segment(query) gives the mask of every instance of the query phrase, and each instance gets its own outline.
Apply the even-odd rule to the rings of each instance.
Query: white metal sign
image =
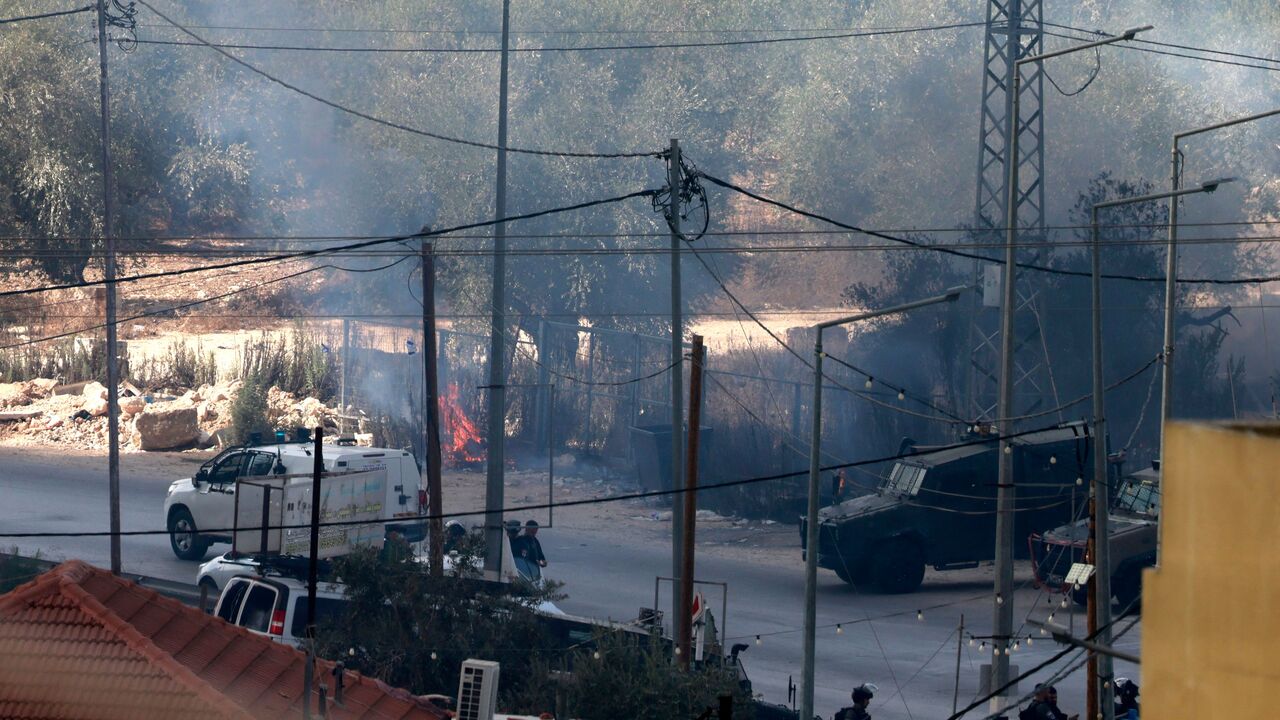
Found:
[[[363,545],[381,547],[385,532],[385,506],[387,475],[385,468],[371,471],[343,474],[326,474],[321,477],[319,546],[317,556],[323,558],[348,554],[354,547]],[[312,505],[312,479],[298,478],[285,485],[282,523],[285,527],[280,549],[281,554],[307,555],[310,551],[310,528]],[[325,527],[325,523],[344,523]]]

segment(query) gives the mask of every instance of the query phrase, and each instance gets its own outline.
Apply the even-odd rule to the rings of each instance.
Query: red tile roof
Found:
[[[53,720],[63,718],[121,720],[232,718],[274,718],[301,713],[305,653],[235,626],[80,561],[69,561],[0,598],[0,718]],[[418,697],[357,673],[345,672],[343,706],[328,703],[329,717],[341,720],[437,720],[448,715]],[[332,687],[333,663],[319,660],[316,676]]]

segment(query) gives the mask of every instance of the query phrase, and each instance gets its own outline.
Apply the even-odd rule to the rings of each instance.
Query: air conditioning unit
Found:
[[[457,720],[492,720],[496,711],[498,685],[500,666],[498,662],[469,659],[463,662],[457,701]]]

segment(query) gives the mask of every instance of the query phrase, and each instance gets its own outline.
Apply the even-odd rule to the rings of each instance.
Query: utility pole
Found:
[[[1093,475],[1090,493],[1093,560],[1096,569],[1089,581],[1090,595],[1089,629],[1092,636],[1101,627],[1099,642],[1105,646],[1111,643],[1111,575],[1109,521],[1109,482],[1105,398],[1101,296],[1101,250],[1098,220],[1099,210],[1124,205],[1167,199],[1175,206],[1181,195],[1214,192],[1219,185],[1231,182],[1231,177],[1204,182],[1199,187],[1119,199],[1093,204],[1090,216],[1093,434]],[[1089,660],[1090,700],[1100,702],[1103,720],[1113,720],[1114,712],[1111,656],[1094,656]]]
[[[439,399],[437,363],[436,323],[434,296],[435,277],[433,248],[430,242],[423,242],[421,248],[422,261],[424,386],[425,402],[426,436],[425,440],[428,493],[429,535],[429,572],[436,577],[443,576],[443,516],[440,441]]]
[[[686,452],[685,479],[683,505],[682,565],[678,590],[681,607],[678,619],[678,645],[680,652],[679,666],[684,670],[689,667],[692,649],[692,605],[695,565],[695,544],[699,447],[699,430],[701,415],[702,389],[705,355],[702,336],[694,334],[692,338],[689,397],[688,444]]]
[[[993,608],[993,641],[1008,643],[1013,631],[1014,578],[1013,553],[1016,490],[1012,454],[1015,446],[1006,438],[1013,432],[1015,352],[1014,329],[1018,232],[1018,198],[1021,193],[1019,177],[1019,132],[1011,132],[1008,139],[1006,194],[1005,250],[1002,283],[1001,330],[1001,350],[998,410],[996,420],[1000,437],[998,465],[995,564],[995,594]],[[1038,64],[1048,59],[1133,38],[1152,26],[1130,29],[1119,35],[1047,53],[1022,58],[1013,63],[1012,91],[1008,117],[1016,130],[1020,126],[1022,67],[1037,63],[1037,77],[1041,74]],[[1003,653],[993,656],[989,687],[993,689],[1005,686],[1009,680],[1009,656]],[[992,697],[992,711],[1003,710],[1003,696]]]
[[[812,326],[814,336],[812,430],[810,440],[808,491],[806,517],[804,529],[805,590],[804,627],[801,692],[800,701],[800,717],[808,720],[814,716],[817,559],[819,548],[819,488],[822,425],[823,352],[822,333],[828,328],[894,314],[934,304],[955,301],[966,288],[956,287],[939,296],[832,320]]]
[[[683,431],[683,324],[682,309],[680,192],[682,184],[679,140],[672,138],[670,142],[668,163],[669,203],[667,219],[670,230],[671,252],[671,344],[670,352],[671,376],[671,488],[676,489],[682,487]],[[678,587],[682,578],[681,574],[684,497],[675,492],[672,496],[673,572]],[[679,623],[680,602],[677,596],[673,601],[673,610]]]
[[[1165,425],[1171,418],[1173,403],[1173,363],[1176,341],[1176,333],[1174,312],[1177,299],[1178,235],[1178,204],[1176,200],[1170,203],[1166,265],[1165,302],[1164,314],[1160,443],[1159,449],[1162,475],[1164,470],[1165,450]],[[1183,156],[1179,146],[1182,139],[1224,128],[1280,115],[1280,107],[1271,110],[1177,133],[1172,137],[1170,193],[1179,195]],[[1156,563],[1159,567],[1163,524],[1158,524]]]
[[[318,557],[320,514],[322,491],[321,486],[324,469],[323,458],[323,423],[314,428],[314,455],[311,499],[311,515],[309,539],[309,556],[307,594],[307,620],[306,633],[307,655],[304,671],[303,717],[307,719],[311,718],[311,693],[314,679],[316,612],[316,597],[318,582]]]
[[[958,707],[958,701],[960,678],[961,665],[965,626],[964,621],[964,615],[961,613],[958,630],[956,662],[955,681],[953,696],[953,707],[952,714],[955,715]]]
[[[110,553],[111,571],[120,575],[122,567],[120,529],[119,441],[118,364],[116,305],[116,266],[114,228],[113,175],[110,148],[110,99],[107,51],[107,0],[97,0],[97,16],[100,69],[100,87],[101,155],[103,186],[103,231],[105,256],[104,271],[108,420],[108,458]]]
[[[340,382],[339,432],[340,436],[345,436],[347,431],[346,421],[347,409],[347,377],[350,360],[350,318],[344,317],[342,321],[342,348]]]
[[[506,159],[507,137],[509,30],[510,0],[503,0],[500,64],[500,83],[495,202],[495,216],[493,258],[493,278],[488,385],[489,392],[488,401],[486,504],[485,523],[486,549],[484,569],[488,579],[497,580],[500,576],[503,545],[505,402],[505,273]]]

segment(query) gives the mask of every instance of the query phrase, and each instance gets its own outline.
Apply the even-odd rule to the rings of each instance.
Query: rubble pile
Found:
[[[96,382],[61,385],[55,380],[42,378],[23,382],[0,383],[0,440],[12,445],[62,445],[88,449],[104,449],[108,446],[106,386]],[[203,385],[176,396],[144,393],[126,381],[119,387],[120,447],[126,450],[162,450],[215,447],[227,444],[231,422],[231,405],[242,384],[239,380],[217,385]],[[298,398],[273,386],[267,393],[267,419],[273,428],[336,426],[338,411],[313,397]]]

